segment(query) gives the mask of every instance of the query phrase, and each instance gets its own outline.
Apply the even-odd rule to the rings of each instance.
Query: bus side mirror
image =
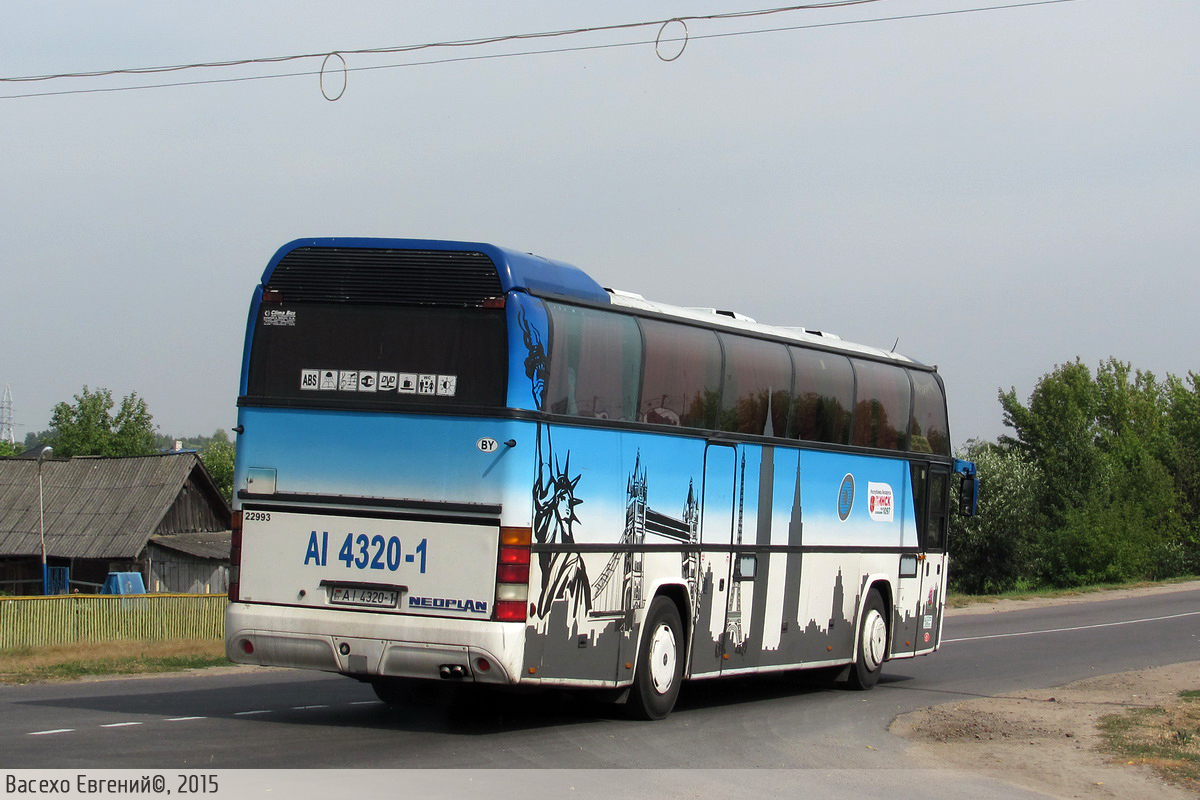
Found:
[[[963,475],[960,481],[959,512],[960,516],[972,517],[977,515],[978,505],[979,480],[977,475]]]
[[[954,472],[960,476],[959,506],[958,511],[959,515],[969,517],[976,516],[978,509],[979,481],[976,466],[973,462],[956,460],[954,466]]]

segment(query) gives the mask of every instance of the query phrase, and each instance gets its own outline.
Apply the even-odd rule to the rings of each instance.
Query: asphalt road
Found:
[[[669,719],[652,723],[626,721],[617,711],[555,692],[465,707],[433,702],[396,712],[379,703],[369,687],[344,678],[300,671],[240,669],[196,674],[0,688],[0,770],[43,769],[90,771],[107,769],[224,770],[247,768],[306,769],[536,769],[539,795],[667,797],[756,797],[803,783],[806,797],[1040,797],[959,772],[914,769],[906,760],[906,743],[886,732],[894,716],[920,707],[1022,689],[1056,686],[1084,677],[1200,659],[1200,590],[992,614],[948,616],[943,649],[933,656],[889,663],[878,687],[862,694],[798,675],[689,683]],[[458,773],[404,773],[406,786],[425,796],[456,796],[486,784],[489,797],[529,797],[528,773],[466,772]],[[341,775],[328,790],[345,791],[348,785],[373,796],[372,781],[395,787],[395,772],[276,774],[268,780],[296,782],[289,796],[329,797],[324,782]],[[251,796],[268,791],[243,776],[239,794],[226,787],[221,797]],[[614,768],[654,768],[634,773],[615,772]]]

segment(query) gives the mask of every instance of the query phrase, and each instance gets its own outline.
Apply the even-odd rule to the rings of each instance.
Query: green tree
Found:
[[[1099,435],[1096,419],[1100,399],[1098,389],[1087,367],[1078,360],[1060,366],[1040,379],[1031,396],[1028,407],[1018,402],[1014,388],[1000,394],[1005,424],[1016,430],[1016,437],[1001,437],[1001,443],[1016,448],[1039,467],[1045,479],[1040,484],[1040,502],[1052,525],[1061,524],[1069,510],[1083,506],[1097,486],[1106,480],[1104,461],[1098,445]]]
[[[1014,390],[1000,395],[1006,421],[1017,433],[1001,441],[1027,457],[1042,473],[1035,492],[1045,520],[1033,534],[1030,580],[1036,583],[1061,586],[1167,577],[1187,572],[1195,562],[1195,536],[1189,534],[1175,465],[1184,460],[1180,434],[1172,432],[1171,389],[1183,390],[1179,381],[1159,382],[1153,375],[1111,358],[1099,366],[1094,377],[1079,360],[1058,367],[1039,381],[1026,406],[1017,401]],[[1185,439],[1188,434],[1187,398],[1181,395],[1178,426]]]
[[[54,446],[56,457],[89,455],[110,456],[126,456],[147,455],[155,452],[155,429],[146,404],[135,392],[123,398],[115,416],[112,412],[115,404],[110,390],[101,388],[93,392],[85,385],[81,393],[74,396],[75,404],[59,403],[54,407],[51,418],[52,436],[46,443]]]
[[[23,451],[21,447],[15,444],[4,440],[0,440],[0,457],[9,457],[17,455]]]
[[[232,496],[235,448],[223,429],[218,429],[201,452],[201,458],[206,468],[224,497],[228,502],[232,502]]]

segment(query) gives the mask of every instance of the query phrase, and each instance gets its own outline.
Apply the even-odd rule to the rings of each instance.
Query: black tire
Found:
[[[866,598],[856,639],[855,663],[850,666],[848,681],[850,687],[857,690],[868,690],[875,686],[879,679],[888,649],[888,630],[885,606],[877,589],[870,589]]]
[[[663,719],[671,712],[677,700],[682,680],[685,657],[683,627],[678,609],[670,599],[660,596],[654,599],[644,621],[634,681],[625,705],[626,714],[634,719],[649,720]]]

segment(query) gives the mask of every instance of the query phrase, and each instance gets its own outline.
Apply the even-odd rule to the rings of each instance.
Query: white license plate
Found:
[[[337,604],[389,608],[393,608],[397,606],[399,598],[399,591],[354,587],[335,586],[330,589],[330,603]]]

